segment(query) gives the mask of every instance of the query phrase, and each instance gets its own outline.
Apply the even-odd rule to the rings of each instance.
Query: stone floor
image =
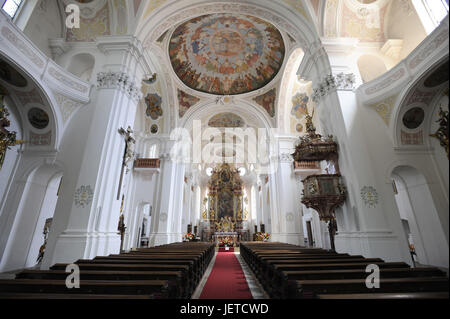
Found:
[[[269,297],[256,278],[254,274],[243,259],[240,254],[241,253],[236,253],[236,256],[241,265],[243,271],[245,276],[251,292],[254,299],[269,299]]]

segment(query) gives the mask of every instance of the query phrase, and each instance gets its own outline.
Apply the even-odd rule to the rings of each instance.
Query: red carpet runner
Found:
[[[219,252],[212,270],[199,299],[253,299],[248,285],[246,279],[239,262],[233,252]]]

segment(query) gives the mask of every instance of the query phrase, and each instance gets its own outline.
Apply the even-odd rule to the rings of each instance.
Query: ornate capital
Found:
[[[135,82],[130,79],[129,75],[123,72],[101,72],[97,74],[97,88],[100,89],[107,88],[111,88],[120,89],[133,99],[138,101],[142,98],[142,94],[139,89],[136,85]]]
[[[328,74],[317,86],[314,90],[312,97],[313,101],[317,103],[324,97],[330,93],[336,90],[353,91],[355,87],[355,76],[352,72],[348,74],[340,73],[336,75]]]

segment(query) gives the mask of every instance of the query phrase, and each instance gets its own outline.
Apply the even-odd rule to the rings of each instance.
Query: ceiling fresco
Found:
[[[261,88],[268,84],[278,73],[283,63],[285,55],[285,46],[280,32],[271,24],[258,18],[246,15],[226,14],[212,14],[195,18],[184,23],[177,28],[172,35],[169,46],[169,56],[175,72],[182,82],[192,89],[217,95],[235,95],[250,92]]]

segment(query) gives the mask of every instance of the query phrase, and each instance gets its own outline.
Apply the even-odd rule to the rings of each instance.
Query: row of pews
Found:
[[[404,299],[415,298],[424,298],[440,299],[449,297],[449,283],[445,273],[437,268],[411,268],[408,264],[401,262],[386,262],[378,258],[368,258],[314,248],[308,248],[282,243],[249,242],[240,244],[240,253],[270,297],[274,299],[289,299],[308,298],[331,299],[369,299],[400,298]],[[371,274],[366,272],[366,266],[376,264],[380,270],[380,288],[369,289],[366,285],[366,279]]]
[[[48,270],[26,270],[17,274],[15,280],[0,280],[0,299],[186,299],[190,298],[200,281],[215,253],[214,245],[209,243],[192,242],[188,243],[177,243],[106,256],[97,257],[92,260],[79,260],[75,263],[80,269],[80,287],[69,289],[66,284],[66,280],[69,274],[65,272],[68,264],[56,264]]]

